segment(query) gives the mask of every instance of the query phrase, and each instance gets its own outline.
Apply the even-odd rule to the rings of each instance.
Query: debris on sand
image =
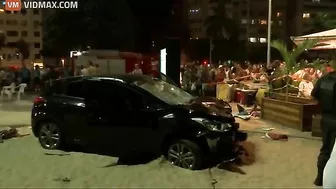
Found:
[[[53,179],[53,181],[58,181],[62,182],[67,183],[71,181],[68,177],[64,177],[62,178],[61,177]]]
[[[6,140],[11,139],[11,138],[22,137],[30,135],[30,134],[21,135],[16,128],[8,128],[10,129],[1,130],[0,133],[0,143],[3,143],[5,139]]]

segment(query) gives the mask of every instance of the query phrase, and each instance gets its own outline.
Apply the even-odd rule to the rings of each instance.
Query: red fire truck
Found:
[[[72,60],[72,66],[76,74],[80,66],[87,66],[90,61],[99,66],[99,73],[103,75],[131,73],[134,69],[136,64],[138,64],[142,70],[143,74],[149,75],[150,74],[156,75],[158,72],[158,62],[159,56],[151,55],[145,55],[137,53],[129,52],[123,52],[111,50],[95,50],[93,49],[88,51],[82,52],[77,52],[73,53]]]

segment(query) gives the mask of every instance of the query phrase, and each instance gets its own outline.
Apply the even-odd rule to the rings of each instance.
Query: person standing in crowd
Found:
[[[89,65],[87,69],[88,71],[88,75],[92,76],[95,75],[96,75],[97,71],[95,66],[92,61],[89,61]]]
[[[209,73],[211,81],[215,81],[216,80],[216,76],[217,72],[216,74],[217,70],[216,67],[212,64],[210,64],[210,71],[209,72],[211,73]]]
[[[6,82],[6,75],[7,75],[4,69],[1,69],[0,72],[0,87],[5,86]]]
[[[187,65],[184,70],[182,82],[182,85],[185,90],[190,91],[191,87],[192,73],[190,66],[191,65]]]
[[[95,64],[96,71],[96,75],[99,75],[100,73],[99,65],[97,64]]]
[[[24,64],[21,70],[21,81],[22,83],[26,83],[28,86],[30,83],[31,75],[29,70]]]
[[[329,170],[324,170],[327,163],[329,159],[333,149],[336,137],[336,101],[335,103],[336,94],[335,90],[336,84],[336,71],[328,73],[320,78],[316,83],[314,88],[311,93],[311,96],[315,98],[318,102],[320,104],[322,116],[321,122],[322,140],[322,146],[318,157],[317,166],[318,170],[317,172],[317,176],[314,182],[315,186],[322,186],[324,180],[327,183],[335,178],[335,175],[323,175],[324,172],[328,174],[335,171],[336,167],[332,167],[333,171]]]
[[[230,69],[228,64],[224,64],[223,68],[224,66],[225,76],[224,80],[230,80],[231,78],[231,69]]]
[[[71,72],[69,66],[65,66],[63,70],[63,77],[70,77],[71,76]]]
[[[50,67],[50,69],[48,73],[48,79],[50,80],[54,80],[59,78],[59,77],[58,73],[54,67]]]
[[[87,67],[86,69],[82,64],[81,66],[81,75],[84,76],[88,76],[89,74]]]
[[[331,72],[335,71],[334,70],[328,62],[325,67],[325,71],[328,73]]]
[[[40,67],[37,65],[36,65],[34,70],[32,71],[34,71],[33,80],[35,91],[40,91],[40,87],[41,75]]]
[[[306,73],[303,76],[303,80],[300,82],[299,87],[299,91],[298,95],[299,97],[303,97],[308,98],[306,97],[311,97],[311,93],[314,87],[314,85],[312,81],[312,76],[310,74]]]
[[[216,78],[215,81],[218,82],[223,82],[226,77],[226,74],[223,66],[221,65],[219,65],[218,70],[216,74]]]
[[[201,94],[204,95],[205,95],[205,93],[208,88],[209,84],[211,81],[210,71],[208,66],[204,66],[202,72],[201,70],[201,75],[200,82],[202,87],[201,90]]]
[[[245,76],[247,76],[247,74],[245,70],[243,69],[239,63],[236,63],[235,66],[235,71],[234,73],[235,79],[239,79]]]
[[[135,64],[135,68],[132,73],[134,74],[138,74],[142,75],[143,73],[139,65],[140,64]]]

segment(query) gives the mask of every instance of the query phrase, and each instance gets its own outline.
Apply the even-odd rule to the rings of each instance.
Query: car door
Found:
[[[66,125],[65,126],[67,130],[67,135],[75,142],[86,144],[88,142],[86,137],[87,133],[86,109],[85,108],[84,95],[83,84],[81,80],[79,81],[70,82],[66,87],[64,94],[60,94],[57,99],[61,112],[63,116],[64,121]]]
[[[92,138],[99,146],[110,150],[114,155],[118,156],[139,151],[147,151],[145,150],[151,147],[148,145],[152,139],[150,135],[153,128],[153,124],[152,117],[149,110],[146,110],[145,103],[144,104],[145,98],[142,94],[122,83],[109,81],[89,81],[88,87],[90,91],[85,100],[87,105],[88,125],[94,130]]]

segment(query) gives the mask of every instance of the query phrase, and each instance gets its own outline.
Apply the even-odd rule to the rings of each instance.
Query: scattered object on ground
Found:
[[[255,161],[255,154],[256,148],[254,144],[248,141],[244,141],[239,144],[239,149],[238,147],[237,154],[238,154],[234,162],[225,162],[218,165],[218,168],[241,174],[246,174],[246,172],[242,170],[239,166],[248,165],[250,165],[254,163]]]
[[[221,169],[226,170],[228,171],[237,173],[245,175],[247,173],[241,169],[237,164],[231,163],[223,163],[219,165],[218,168]]]
[[[7,129],[0,131],[0,143],[3,143],[4,140],[6,140],[17,137],[22,137],[30,135],[31,134],[27,134],[23,135],[19,134],[17,129],[13,128],[8,128],[10,129]]]
[[[251,116],[249,115],[239,115],[239,112],[238,114],[234,114],[234,117],[236,117],[246,121],[249,120],[250,120]]]
[[[250,114],[251,116],[256,117],[260,117],[261,114],[260,111],[252,111]]]
[[[239,165],[250,165],[254,163],[255,161],[255,154],[256,148],[254,144],[248,141],[245,141],[240,143],[240,147],[238,151],[238,155],[235,162]]]
[[[237,104],[238,113],[234,114],[234,116],[244,120],[248,120],[252,117],[250,115],[241,105]]]
[[[237,104],[238,114],[239,115],[249,115],[249,114],[241,105]]]
[[[271,131],[275,129],[276,128],[270,127],[262,127],[264,128],[260,128],[264,131]]]
[[[261,113],[260,111],[261,111],[260,107],[259,109],[256,103],[254,106],[250,111],[250,115],[254,117],[260,117]]]
[[[46,155],[59,156],[67,156],[71,154],[69,153],[45,153],[47,152],[43,153]]]
[[[121,165],[121,164],[117,162],[113,162],[109,164],[108,164],[102,167],[104,168],[115,167],[113,166]]]
[[[58,178],[52,179],[55,181],[68,182],[72,181],[67,177],[63,177],[65,178]]]
[[[277,140],[288,141],[288,136],[284,134],[271,133],[267,133],[266,132],[265,137],[273,140]]]

